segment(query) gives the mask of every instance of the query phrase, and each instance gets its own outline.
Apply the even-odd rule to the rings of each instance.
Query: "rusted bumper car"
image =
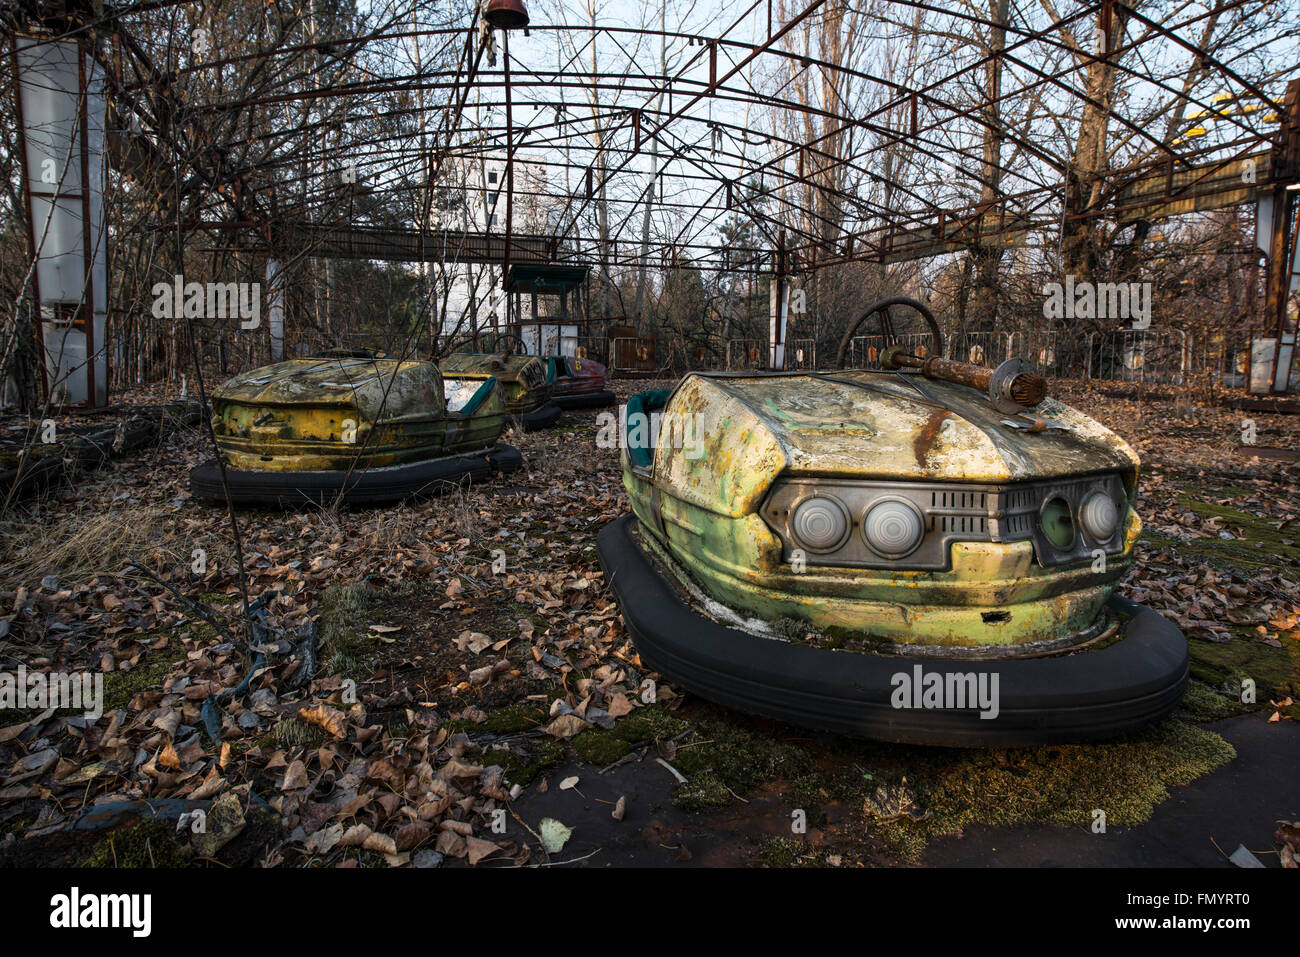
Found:
[[[551,427],[559,421],[563,410],[552,401],[553,388],[548,380],[546,367],[541,359],[535,356],[500,353],[453,353],[440,360],[439,367],[447,377],[484,380],[494,378],[500,383],[506,413],[527,432]]]
[[[280,362],[236,376],[214,391],[212,427],[223,459],[196,466],[190,473],[191,492],[197,499],[225,503],[227,490],[234,504],[299,505],[306,503],[372,505],[424,494],[435,494],[457,484],[515,470],[523,463],[519,451],[498,441],[508,421],[501,385],[494,379],[444,377],[432,362],[328,354],[320,357]]]
[[[1015,359],[996,372],[893,352],[895,370],[754,374],[688,374],[673,391],[643,393],[630,400],[622,429],[623,475],[633,512],[603,528],[598,537],[599,556],[643,663],[687,689],[726,706],[812,728],[891,741],[954,746],[1011,746],[1105,738],[1171,714],[1183,695],[1188,675],[1188,646],[1178,628],[1160,614],[1115,595],[1142,526],[1134,509],[1139,460],[1119,437],[1086,415],[1040,393],[1042,381]]]
[[[552,355],[543,357],[546,364],[548,379],[553,385],[552,402],[564,411],[610,407],[616,403],[615,394],[606,388],[606,369],[604,365],[587,358],[576,356]]]

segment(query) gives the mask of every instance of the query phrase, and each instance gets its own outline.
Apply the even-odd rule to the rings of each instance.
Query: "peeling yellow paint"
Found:
[[[551,400],[553,387],[547,378],[545,365],[538,357],[479,353],[454,353],[443,358],[439,364],[441,371],[451,377],[475,379],[496,378],[501,385],[506,412],[512,415],[523,415],[539,409]]]
[[[1127,567],[1142,524],[1131,508],[1126,512],[1123,553],[1108,556],[1103,571],[1094,571],[1090,560],[1048,569],[1037,565],[1031,542],[955,542],[951,547],[951,570],[927,571],[808,565],[801,573],[783,562],[781,540],[756,513],[777,478],[802,476],[998,484],[1119,472],[1132,490],[1138,459],[1121,439],[1083,414],[1050,399],[1038,411],[1067,428],[1031,434],[1002,424],[1004,418],[974,389],[943,382],[861,371],[791,376],[687,375],[670,398],[664,415],[694,415],[703,454],[692,458],[664,442],[655,450],[653,480],[632,471],[625,457],[624,480],[636,515],[662,548],[711,598],[768,619],[797,618],[821,627],[841,627],[903,643],[1011,645],[1073,635],[1091,624]]]
[[[472,415],[445,412],[441,374],[432,362],[333,358],[288,361],[257,369],[231,379],[213,392],[213,430],[228,464],[236,468],[291,471],[328,470],[396,465],[490,446],[498,439],[507,421],[499,386],[495,387]]]

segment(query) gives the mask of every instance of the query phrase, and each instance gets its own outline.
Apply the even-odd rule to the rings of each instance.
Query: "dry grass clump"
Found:
[[[63,586],[73,583],[84,584],[96,577],[121,575],[131,559],[156,568],[190,561],[181,541],[168,532],[173,519],[165,510],[154,508],[124,508],[103,512],[80,511],[64,515],[51,523],[12,521],[4,523],[4,534],[0,536],[0,590],[12,590],[24,585],[31,588],[47,576],[57,577]]]
[[[458,486],[448,497],[448,511],[457,534],[462,538],[474,539],[478,536],[479,526],[477,515],[477,501],[473,496],[472,491],[464,486]]]

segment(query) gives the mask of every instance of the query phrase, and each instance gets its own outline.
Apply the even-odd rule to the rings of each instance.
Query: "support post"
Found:
[[[14,37],[12,51],[18,133],[30,251],[34,260],[33,299],[37,303],[42,374],[49,393],[70,404],[99,408],[107,404],[107,231],[103,199],[106,103],[104,70],[92,56],[94,39],[86,34],[71,36],[21,35]]]
[[[509,42],[510,29],[501,29],[503,56],[503,69],[506,124],[506,197],[504,241],[502,273],[503,289],[508,283],[511,259],[511,247],[513,227],[514,183],[514,148],[512,138],[513,126]]]
[[[1284,114],[1271,159],[1273,187],[1266,285],[1266,319],[1273,327],[1273,350],[1268,391],[1273,394],[1290,391],[1289,375],[1295,348],[1296,329],[1288,320],[1296,260],[1300,257],[1300,181],[1300,80],[1291,80],[1288,85],[1284,101]],[[1289,325],[1291,341],[1286,343]]]
[[[779,273],[773,276],[770,285],[770,341],[769,345],[770,369],[780,371],[785,369],[785,349],[789,299],[789,288],[787,278]]]
[[[266,266],[267,310],[271,360],[276,363],[284,359],[284,281],[282,264],[277,259],[268,259]]]

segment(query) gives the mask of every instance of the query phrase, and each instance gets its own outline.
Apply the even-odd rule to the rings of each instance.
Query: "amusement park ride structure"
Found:
[[[106,403],[109,227],[103,187],[111,169],[127,178],[140,163],[174,167],[213,198],[204,217],[155,228],[227,240],[266,258],[270,324],[283,323],[284,304],[276,285],[287,250],[323,259],[495,263],[504,289],[515,298],[548,290],[561,295],[560,321],[569,322],[568,297],[592,269],[606,282],[612,271],[651,267],[732,271],[771,278],[768,365],[785,368],[791,279],[850,262],[888,263],[1023,245],[1081,222],[1133,223],[1246,204],[1257,206],[1259,254],[1268,264],[1262,323],[1274,347],[1272,391],[1285,390],[1292,291],[1300,287],[1300,81],[1285,70],[1268,90],[1195,44],[1202,17],[1159,23],[1115,0],[1087,3],[1043,28],[946,11],[976,30],[999,29],[1002,42],[912,84],[792,48],[791,37],[837,4],[816,0],[774,17],[772,0],[754,0],[704,34],[592,22],[546,23],[530,17],[521,0],[488,0],[462,23],[433,25],[395,17],[369,32],[310,45],[279,36],[246,55],[275,77],[307,55],[357,63],[394,43],[440,44],[448,54],[437,65],[418,60],[411,72],[356,70],[346,84],[291,81],[199,106],[185,101],[184,84],[235,63],[218,47],[192,46],[188,59],[161,64],[147,38],[161,11],[194,28],[204,11],[190,0],[26,0],[11,7],[11,62],[31,259],[30,298],[38,310],[44,382],[68,403]],[[456,162],[490,151],[505,156],[504,218],[486,228],[430,231],[427,219],[396,226],[353,220],[341,206],[281,203],[291,162],[270,157],[255,163],[210,135],[217,118],[272,105],[301,107],[305,118],[327,103],[355,107],[380,94],[408,94],[416,102],[424,183],[433,183]],[[1137,162],[1105,169],[1106,203],[1084,202],[1070,158],[997,121],[998,105],[1044,92],[1094,112],[1145,147]],[[1100,100],[1072,74],[1097,62],[1177,99],[1195,125],[1167,143],[1149,133],[1114,101]],[[309,155],[313,170],[348,168],[377,194],[412,189],[397,174],[412,158],[403,146],[376,136],[356,143],[322,137]],[[646,39],[681,47],[673,69],[603,71],[574,57],[555,70],[523,46],[567,42],[579,53],[598,43]],[[776,66],[881,88],[874,110],[833,115],[789,91],[756,87],[754,76]],[[556,214],[541,235],[515,230],[516,159],[524,151],[546,157],[541,189]],[[1195,58],[1205,82],[1179,91],[1161,78],[1137,75],[1126,53],[1156,43]],[[1017,85],[972,106],[955,91],[990,65],[1014,68]],[[957,189],[926,192],[912,172],[892,173],[881,159],[902,146]],[[1068,68],[1047,67],[1038,51],[1060,51],[1066,26],[1101,37],[1095,52],[1078,52]],[[750,129],[738,118],[754,109],[807,120],[808,136]],[[647,243],[638,222],[652,202],[678,225],[672,237]],[[718,224],[742,215],[755,227],[744,241],[721,241]],[[893,202],[847,190],[846,170],[857,183],[884,184]],[[1051,176],[1031,177],[999,153],[1004,145]],[[319,175],[297,184],[303,196],[337,186],[337,178]],[[854,213],[827,229],[823,204]],[[973,132],[959,149],[943,139],[959,125]],[[612,217],[607,210],[616,187],[626,192]],[[861,137],[848,149],[835,137],[852,132]],[[897,0],[897,7],[924,8],[924,0]],[[1227,128],[1226,135],[1205,135],[1211,122]],[[287,123],[283,136],[312,134]],[[505,323],[518,333],[518,308]],[[992,188],[979,169],[996,171]]]

